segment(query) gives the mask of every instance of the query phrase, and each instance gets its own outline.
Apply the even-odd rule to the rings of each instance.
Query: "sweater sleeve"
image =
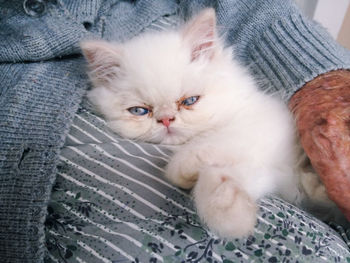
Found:
[[[333,70],[350,68],[350,52],[335,42],[327,31],[317,23],[305,17],[292,0],[222,0],[210,1],[206,0],[186,8],[193,10],[201,5],[210,5],[216,9],[219,27],[224,35],[228,44],[234,46],[234,55],[242,64],[249,67],[262,89],[272,92],[280,92],[283,96],[287,100],[300,88],[307,82],[319,75]]]

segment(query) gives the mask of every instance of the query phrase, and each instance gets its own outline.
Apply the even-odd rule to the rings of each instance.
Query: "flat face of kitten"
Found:
[[[216,87],[218,81],[216,72],[215,59],[220,60],[220,54],[221,47],[215,32],[215,12],[211,9],[206,9],[177,32],[169,32],[146,34],[122,44],[110,43],[103,41],[87,41],[82,43],[82,50],[89,64],[89,74],[94,87],[88,94],[89,99],[94,103],[99,111],[104,115],[112,129],[124,137],[151,142],[167,144],[181,144],[216,125],[217,114],[216,110],[225,93]]]

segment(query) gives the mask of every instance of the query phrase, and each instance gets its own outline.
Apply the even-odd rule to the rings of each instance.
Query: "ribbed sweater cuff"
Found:
[[[313,21],[307,20],[298,14],[293,14],[284,19],[276,22],[267,29],[255,42],[252,46],[248,48],[248,54],[253,62],[252,68],[255,73],[267,79],[267,83],[264,84],[264,89],[281,92],[285,100],[289,100],[291,96],[307,82],[319,75],[333,70],[350,68],[350,52],[336,43],[326,31],[320,25]]]

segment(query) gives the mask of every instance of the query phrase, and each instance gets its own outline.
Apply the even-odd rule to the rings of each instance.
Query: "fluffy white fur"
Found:
[[[239,237],[249,234],[253,229],[256,220],[257,200],[267,193],[277,192],[288,201],[295,202],[300,198],[299,183],[306,183],[308,189],[305,196],[317,194],[323,200],[328,200],[324,189],[314,174],[301,181],[296,171],[299,150],[295,138],[293,121],[287,107],[281,101],[258,90],[252,78],[232,57],[232,50],[224,47],[216,33],[215,12],[207,8],[177,31],[144,34],[123,44],[100,41],[87,41],[82,43],[82,50],[89,63],[89,72],[94,88],[88,93],[88,97],[105,117],[114,131],[128,138],[157,143],[179,145],[178,150],[173,157],[167,167],[166,176],[172,183],[183,188],[194,188],[193,194],[198,214],[211,230],[224,237]],[[149,108],[151,113],[141,116],[134,116],[128,109],[137,106]],[[181,99],[199,95],[199,100],[190,107],[182,107]],[[160,121],[164,119],[173,119],[168,127]]]

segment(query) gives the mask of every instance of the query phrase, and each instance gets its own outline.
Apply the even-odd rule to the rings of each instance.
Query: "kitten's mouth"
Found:
[[[171,128],[167,127],[167,135],[173,135],[174,134],[174,130]]]
[[[180,136],[179,132],[177,132],[176,128],[167,127],[164,132],[163,137],[163,139],[161,143],[166,144],[179,144],[183,143],[182,136]]]
[[[184,136],[181,130],[181,128],[173,127],[163,127],[165,128],[161,130],[159,134],[158,140],[155,142],[158,143],[168,145],[179,145],[185,143],[188,139],[188,138]]]
[[[171,127],[167,127],[165,132],[165,136],[171,136],[169,137],[180,136],[181,134],[181,130],[180,132],[177,128]]]

